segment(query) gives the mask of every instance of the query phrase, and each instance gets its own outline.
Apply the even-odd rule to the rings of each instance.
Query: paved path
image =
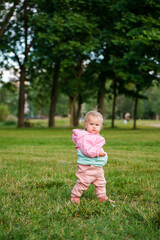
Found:
[[[160,124],[151,124],[148,126],[156,127],[160,128]]]

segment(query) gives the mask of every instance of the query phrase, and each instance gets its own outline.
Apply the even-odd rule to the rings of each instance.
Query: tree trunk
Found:
[[[132,100],[131,105],[131,119],[134,119],[134,102]]]
[[[56,108],[56,103],[57,91],[58,83],[59,73],[60,67],[60,63],[58,60],[55,66],[55,70],[53,78],[53,81],[51,93],[51,100],[49,114],[49,121],[48,126],[51,127],[55,127],[55,119],[54,119]]]
[[[70,126],[72,129],[75,125],[74,126],[75,120],[74,122],[75,116],[75,105],[78,95],[77,93],[74,97],[70,97],[70,105],[71,103],[70,112]]]
[[[21,68],[20,82],[19,89],[19,95],[18,110],[18,126],[19,128],[24,127],[24,112],[25,96],[25,79],[26,69],[24,65],[22,65]]]
[[[81,108],[82,104],[80,100],[78,102],[78,107],[76,113],[74,115],[75,117],[74,122],[74,126],[78,126],[79,125],[79,121],[81,113]]]
[[[100,76],[99,80],[100,80],[98,93],[97,100],[98,110],[104,117],[104,104],[105,90],[106,74],[102,73]]]
[[[26,72],[26,68],[25,66],[27,62],[28,54],[30,51],[32,44],[33,46],[34,38],[31,41],[29,45],[27,44],[28,32],[28,18],[27,5],[27,1],[25,0],[24,3],[24,33],[25,31],[24,37],[25,47],[24,60],[22,64],[20,60],[18,53],[17,53],[13,51],[14,55],[15,53],[15,58],[16,58],[20,68],[20,80],[19,93],[18,110],[18,127],[24,127],[24,114],[25,96],[25,88]],[[20,1],[16,0],[15,2],[16,6]]]
[[[120,114],[120,119],[123,119],[123,111],[121,109]]]
[[[112,129],[114,126],[115,115],[116,101],[116,92],[117,82],[115,78],[114,80],[113,93],[113,100],[112,113]]]
[[[79,94],[78,91],[74,97],[70,97],[71,106],[70,111],[70,127],[74,128],[72,127],[74,127],[76,123],[74,122],[76,122],[75,118],[76,118],[75,108],[75,104],[77,100]],[[75,73],[75,78],[77,81],[77,89],[79,89],[79,82],[82,75],[83,67],[82,63],[82,59],[80,58],[78,61],[77,73]]]
[[[98,107],[98,111],[104,116],[104,99],[105,95],[104,92],[100,91],[98,93],[97,103]]]
[[[135,100],[134,113],[134,122],[133,129],[136,129],[136,123],[137,111],[138,101],[138,97],[136,96]]]
[[[156,120],[159,120],[159,114],[156,113]]]

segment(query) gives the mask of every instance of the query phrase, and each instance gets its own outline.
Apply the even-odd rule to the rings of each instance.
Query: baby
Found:
[[[116,202],[109,199],[106,194],[106,180],[105,180],[103,167],[107,162],[108,157],[106,152],[104,152],[102,147],[105,143],[105,139],[98,134],[102,128],[103,122],[103,116],[98,112],[93,110],[87,113],[84,120],[85,120],[84,126],[85,130],[78,129],[74,129],[73,132],[72,139],[76,146],[75,148],[78,150],[78,169],[76,175],[78,179],[77,182],[72,191],[71,198],[71,202],[75,203],[80,204],[80,198],[82,194],[92,183],[95,187],[95,191],[100,203],[109,200],[110,204]]]

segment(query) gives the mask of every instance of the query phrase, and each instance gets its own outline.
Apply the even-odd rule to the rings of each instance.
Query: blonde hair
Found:
[[[84,129],[85,127],[85,123],[88,121],[89,117],[97,117],[102,121],[102,125],[104,121],[102,114],[96,110],[92,110],[87,113],[86,114],[84,118]]]

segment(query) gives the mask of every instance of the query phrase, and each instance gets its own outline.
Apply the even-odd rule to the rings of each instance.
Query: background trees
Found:
[[[48,126],[55,127],[54,118],[56,111],[57,96],[59,100],[62,93],[68,100],[66,105],[70,102],[70,127],[77,126],[81,113],[82,104],[85,103],[91,108],[98,106],[99,111],[106,117],[112,117],[112,127],[114,127],[114,121],[115,117],[122,117],[127,109],[131,114],[134,119],[134,128],[136,128],[136,120],[138,112],[138,99],[145,99],[140,101],[141,107],[146,101],[146,92],[151,96],[149,101],[156,101],[153,108],[147,111],[154,112],[154,114],[149,114],[144,111],[144,117],[156,115],[158,118],[159,110],[156,106],[158,101],[154,94],[158,95],[159,86],[154,83],[159,81],[159,65],[160,47],[159,42],[160,12],[160,8],[157,0],[140,1],[118,1],[102,0],[74,1],[70,0],[60,1],[55,0],[41,1],[34,0],[30,1],[27,0],[11,1],[1,3],[0,16],[6,11],[7,13],[1,22],[1,29],[4,29],[1,38],[1,67],[4,69],[14,69],[19,83],[18,127],[24,127],[24,113],[25,99],[26,93],[32,114],[43,113],[49,117]],[[68,114],[66,106],[66,112],[63,114]],[[126,100],[130,105],[125,104]]]
[[[19,3],[15,12],[15,15],[10,20],[10,21],[7,26],[2,40],[3,40],[2,48],[4,60],[6,60],[5,67],[8,68],[14,68],[15,72],[19,72],[19,90],[18,111],[18,127],[23,127],[24,125],[24,115],[25,93],[25,86],[27,66],[26,66],[28,59],[28,55],[29,53],[34,40],[32,27],[29,22],[29,18],[33,15],[32,7],[33,7],[28,0],[24,0],[26,1],[19,1]]]

